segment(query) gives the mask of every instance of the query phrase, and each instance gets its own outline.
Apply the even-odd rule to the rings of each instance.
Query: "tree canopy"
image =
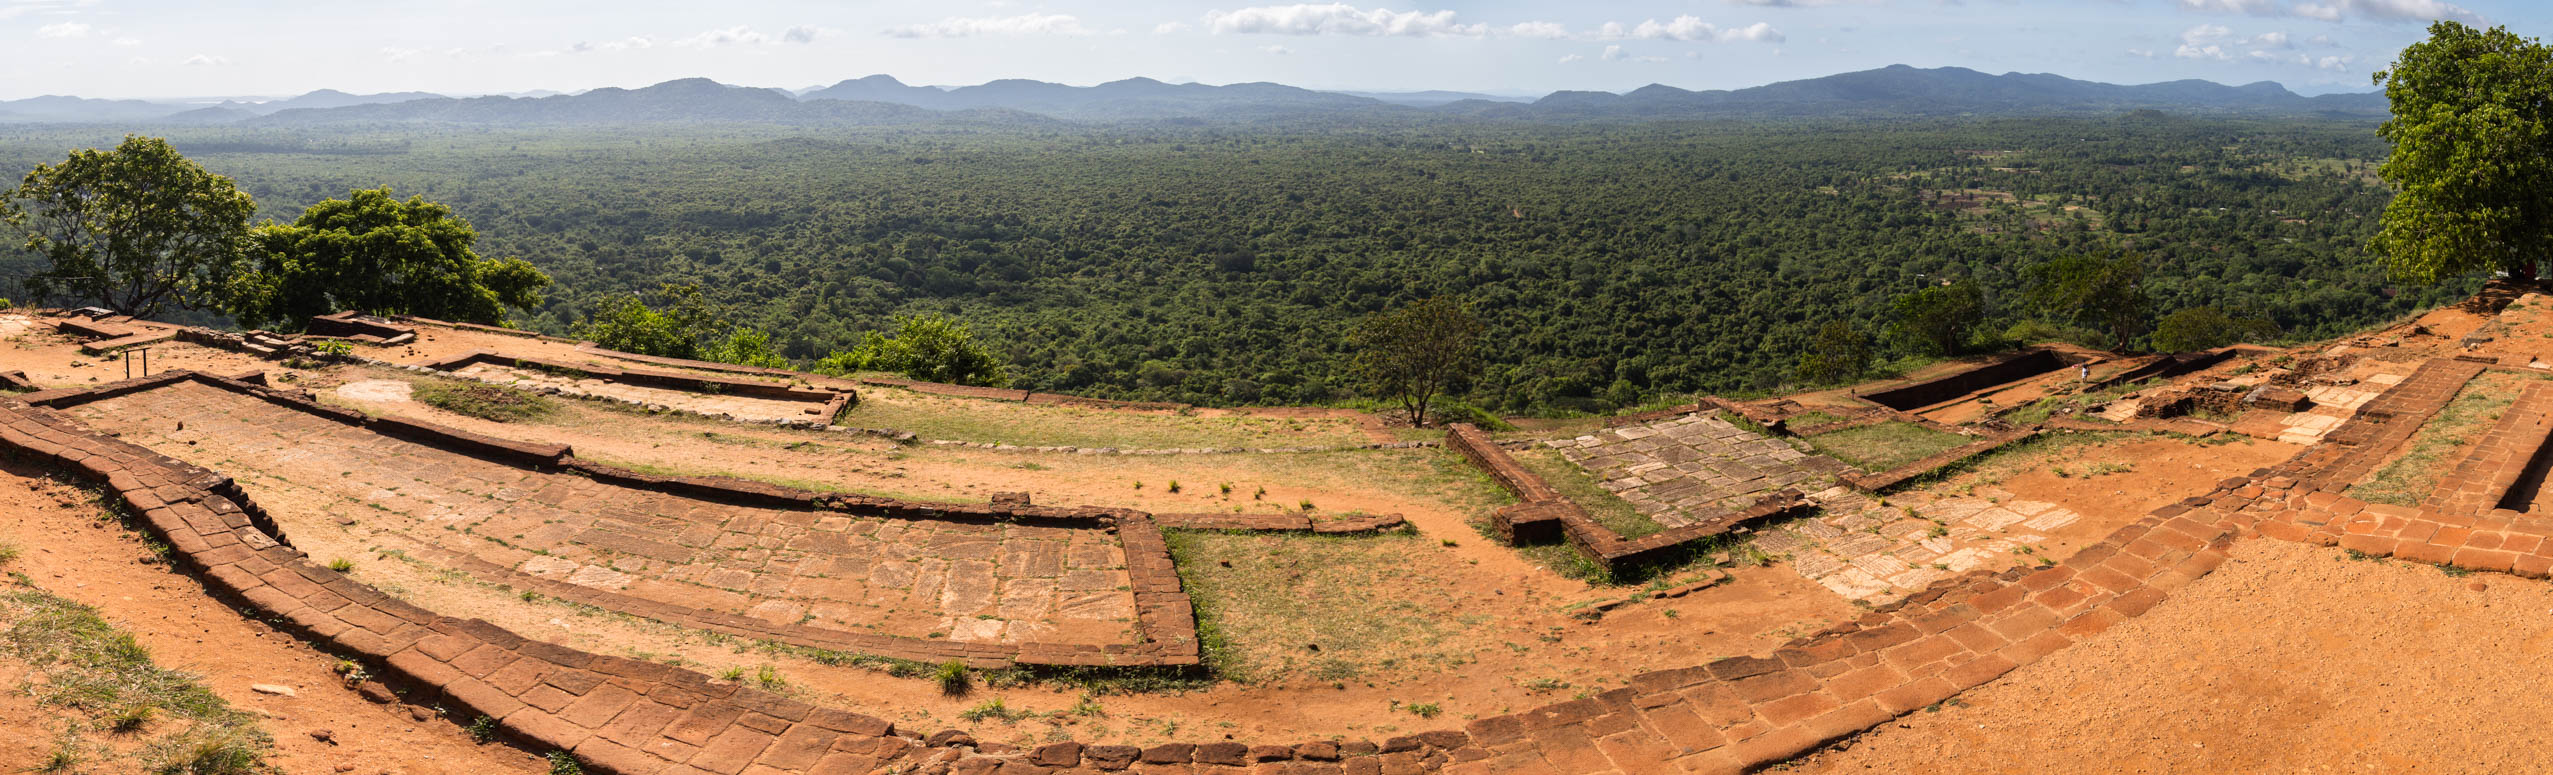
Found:
[[[1367,316],[1353,332],[1351,339],[1357,371],[1377,397],[1396,403],[1414,427],[1425,427],[1432,402],[1443,395],[1461,389],[1480,366],[1479,343],[1482,327],[1468,305],[1453,297],[1434,297]]]
[[[2032,267],[2028,273],[2032,280],[2029,295],[2035,306],[2045,314],[2099,331],[2107,340],[2107,348],[2116,351],[2128,351],[2149,323],[2151,302],[2144,287],[2144,268],[2142,260],[2134,254],[2067,256]]]
[[[2429,38],[2406,47],[2390,68],[2375,75],[2391,103],[2392,117],[2378,131],[2394,147],[2378,172],[2398,190],[2368,246],[2398,278],[2419,282],[2493,271],[2531,280],[2553,246],[2553,49],[2498,27],[2483,32],[2450,20],[2432,24]]]
[[[965,385],[998,386],[1008,382],[1004,367],[992,352],[975,339],[970,329],[958,320],[940,315],[919,315],[900,319],[893,338],[874,331],[865,333],[861,344],[850,350],[836,352],[817,362],[815,369],[821,373],[843,374],[866,370],[891,371],[918,380]]]
[[[2202,306],[2177,310],[2158,321],[2150,338],[2154,349],[2163,352],[2185,352],[2209,349],[2242,342],[2256,342],[2276,337],[2282,332],[2275,323],[2260,317],[2236,317],[2214,307]]]
[[[130,315],[149,316],[171,301],[185,308],[206,308],[224,303],[238,277],[253,201],[228,178],[211,173],[182,156],[162,138],[128,136],[114,150],[75,150],[62,163],[36,165],[17,187],[0,195],[0,217],[23,236],[23,248],[48,262],[22,282],[24,290],[38,297],[89,300]]]
[[[1985,319],[1987,310],[1982,290],[1972,281],[1965,280],[1926,288],[1896,297],[1891,304],[1894,319],[1888,332],[1904,348],[1917,354],[1946,356],[1958,354],[1965,348],[1972,330]]]
[[[255,272],[243,282],[229,311],[245,325],[276,323],[294,327],[311,316],[343,310],[412,315],[487,324],[505,323],[508,309],[537,308],[550,278],[521,259],[484,259],[473,250],[477,232],[448,207],[415,196],[399,201],[388,187],[354,190],[347,199],[331,199],[309,206],[293,224],[264,223],[253,231]]]

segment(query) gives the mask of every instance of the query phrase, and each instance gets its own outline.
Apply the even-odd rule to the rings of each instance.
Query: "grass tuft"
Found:
[[[503,386],[477,383],[437,380],[417,383],[413,392],[414,398],[420,402],[456,414],[498,422],[519,422],[533,420],[549,415],[557,410],[557,404],[549,398],[530,392]]]

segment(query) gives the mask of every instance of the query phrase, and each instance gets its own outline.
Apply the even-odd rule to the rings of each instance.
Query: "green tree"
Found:
[[[947,316],[930,314],[898,318],[897,333],[891,338],[874,331],[865,333],[862,343],[851,350],[835,352],[818,361],[813,369],[819,373],[841,375],[859,371],[878,370],[895,372],[916,380],[967,385],[999,386],[1007,381],[1005,370],[999,359],[973,336],[966,324]]]
[[[347,199],[330,199],[313,205],[291,224],[264,223],[252,232],[256,268],[227,309],[244,324],[296,327],[311,316],[349,309],[378,314],[404,314],[488,324],[506,323],[507,309],[527,310],[540,304],[550,278],[521,259],[485,259],[472,250],[478,233],[448,207],[413,196],[402,202],[387,187],[355,190]]]
[[[1857,378],[1867,370],[1871,355],[1868,338],[1846,321],[1837,320],[1824,323],[1811,341],[1810,349],[1800,355],[1797,374],[1802,382],[1817,385],[1841,383]]]
[[[2109,350],[2124,351],[2148,323],[2150,306],[2143,287],[2143,261],[2133,253],[2114,255],[2061,257],[2029,268],[2031,301],[2042,312],[2098,331],[2107,338]]]
[[[665,307],[662,312],[635,293],[603,300],[591,314],[572,329],[575,336],[612,350],[673,358],[700,359],[704,343],[729,327],[709,304],[696,284],[662,283],[657,293]]]
[[[187,308],[215,308],[233,295],[254,203],[227,178],[211,173],[183,157],[162,138],[127,136],[115,150],[79,149],[58,165],[37,165],[18,186],[0,195],[0,217],[23,237],[24,250],[47,259],[48,266],[23,280],[24,289],[36,297],[90,300],[126,314],[148,316],[170,301]]]
[[[1423,427],[1432,401],[1441,395],[1460,389],[1479,368],[1479,339],[1483,327],[1466,304],[1452,297],[1434,297],[1394,310],[1379,312],[1365,318],[1350,335],[1357,372],[1375,393],[1398,403],[1414,427]]]
[[[787,368],[791,364],[772,345],[768,334],[758,329],[748,328],[736,328],[725,339],[714,343],[703,350],[703,359],[725,363],[774,368]]]
[[[2185,352],[2209,349],[2242,342],[2265,340],[2282,334],[2280,327],[2268,319],[2256,317],[2235,317],[2213,307],[2202,306],[2179,309],[2163,317],[2157,324],[2150,338],[2154,349],[2161,352]]]
[[[1973,280],[1963,280],[1946,285],[1929,287],[1896,297],[1891,304],[1895,319],[1888,329],[1889,336],[1907,351],[1928,355],[1956,355],[1964,349],[1971,331],[1986,318],[1986,307],[1983,291]]]
[[[2429,39],[2407,46],[2388,70],[2374,74],[2390,101],[2392,116],[2378,131],[2393,149],[2377,172],[2398,190],[2381,216],[2381,229],[2367,244],[2399,279],[2426,283],[2477,272],[2500,271],[2530,281],[2553,244],[2553,49],[2498,27],[2483,32],[2449,20],[2432,24]]]

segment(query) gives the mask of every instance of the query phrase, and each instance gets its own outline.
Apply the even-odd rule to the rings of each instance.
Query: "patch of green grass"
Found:
[[[1164,531],[1176,565],[1195,604],[1202,651],[1212,674],[1228,680],[1272,685],[1293,680],[1375,680],[1414,668],[1451,668],[1470,661],[1468,639],[1484,621],[1445,615],[1441,601],[1430,601],[1428,592],[1452,583],[1439,570],[1410,559],[1438,551],[1419,535],[1406,532],[1367,537],[1171,531]],[[1374,590],[1402,590],[1397,594],[1376,594]]]
[[[1807,437],[1806,441],[1820,453],[1873,473],[1886,472],[1929,456],[1971,442],[1971,437],[1936,430],[1912,423],[1884,422]]]
[[[1637,538],[1658,532],[1664,528],[1640,512],[1626,500],[1603,488],[1595,476],[1553,450],[1537,448],[1511,451],[1511,456],[1526,468],[1541,476],[1544,480],[1587,512],[1595,521],[1625,538]]]
[[[505,386],[448,380],[430,380],[416,383],[411,395],[419,402],[456,414],[498,422],[520,422],[538,419],[558,411],[556,402],[542,395]]]
[[[2468,382],[2454,398],[2414,434],[2404,453],[2346,492],[2361,501],[2415,507],[2437,489],[2440,481],[2462,461],[2462,452],[2494,424],[2520,393],[2520,381],[2530,379],[2519,375],[2489,373]]]
[[[20,690],[40,705],[80,711],[116,733],[138,733],[163,714],[185,721],[134,751],[136,769],[149,772],[224,775],[262,771],[272,741],[248,714],[232,708],[190,674],[158,667],[146,647],[102,618],[94,608],[23,585],[0,594],[0,620],[8,624],[0,633],[0,654],[27,664],[29,673]],[[72,758],[62,766],[76,766],[84,755],[77,745],[56,747],[57,761],[65,753]]]
[[[974,722],[990,719],[1010,723],[1031,715],[1028,711],[1010,709],[1003,699],[997,697],[986,700],[973,707],[961,712],[959,716],[964,720]]]

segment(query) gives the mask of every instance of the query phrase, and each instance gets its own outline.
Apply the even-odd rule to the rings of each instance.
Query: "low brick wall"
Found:
[[[725,394],[765,399],[842,405],[849,393],[842,391],[805,389],[758,380],[740,380],[681,373],[619,368],[590,364],[573,364],[482,350],[417,365],[441,371],[454,371],[479,363],[581,374],[605,381],[689,392]]]
[[[2064,357],[2051,350],[2034,350],[1993,363],[1931,380],[1868,393],[1856,394],[1858,398],[1892,409],[1910,411],[1955,400],[1981,390],[2051,372],[2069,365]]]
[[[2239,351],[2231,346],[2205,351],[2164,355],[2137,367],[2094,383],[2084,388],[2086,392],[2104,390],[2148,379],[2167,379],[2209,368],[2229,360]]]
[[[2316,487],[2343,486],[2371,474],[2389,453],[2407,442],[2420,426],[2448,404],[2466,383],[2486,369],[2480,364],[2438,358],[2422,364],[2411,375],[2360,407],[2348,420],[2325,435],[2321,443],[2307,450],[2296,462],[2292,474]]]
[[[514,337],[570,344],[579,344],[579,340],[542,334],[525,330],[480,324],[446,321],[403,314],[388,316],[392,321],[472,331]]]
[[[1151,515],[1159,527],[1173,529],[1279,532],[1331,534],[1373,533],[1399,529],[1407,525],[1401,515],[1351,515],[1334,519],[1316,520],[1308,516],[1278,514],[1199,513],[1167,513]]]
[[[2526,386],[2493,426],[2421,506],[2425,509],[2454,514],[2478,514],[2496,509],[2525,510],[2531,508],[2544,481],[2545,468],[2553,461],[2546,458],[2553,453],[2553,382],[2535,382]]]
[[[1703,396],[1701,406],[1735,414],[1775,434],[1784,433],[1785,418],[1779,413],[1749,404],[1715,396]]]
[[[304,328],[305,332],[312,335],[349,339],[375,345],[392,346],[406,344],[415,340],[416,335],[413,329],[395,324],[390,320],[361,314],[353,311],[343,311],[328,315],[312,316]]]
[[[1594,520],[1583,508],[1523,466],[1475,426],[1458,422],[1449,428],[1446,444],[1464,455],[1523,503],[1503,507],[1492,514],[1493,529],[1509,544],[1532,544],[1563,540],[1611,572],[1672,559],[1689,543],[1723,534],[1754,522],[1798,516],[1814,508],[1800,493],[1789,489],[1766,495],[1749,508],[1732,511],[1696,523],[1629,540]]]

